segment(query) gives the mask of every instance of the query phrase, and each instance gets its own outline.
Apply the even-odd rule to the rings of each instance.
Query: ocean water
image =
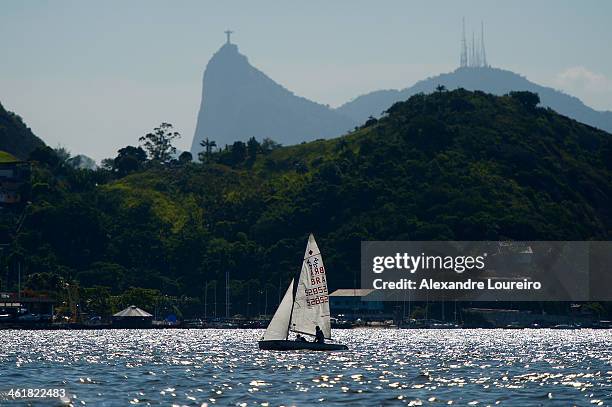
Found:
[[[80,331],[0,331],[0,390],[5,396],[0,405],[86,405],[99,406],[166,405],[306,406],[315,405],[436,405],[484,406],[489,405],[531,406],[612,405],[612,330],[412,330],[357,329],[334,331],[333,336],[350,347],[349,351],[328,353],[258,351],[256,342],[263,330],[116,330]],[[64,397],[54,397],[7,400],[6,395],[11,389],[64,389]]]

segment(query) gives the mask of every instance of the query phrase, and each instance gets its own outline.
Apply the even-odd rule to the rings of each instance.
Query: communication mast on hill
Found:
[[[475,36],[473,30],[472,32],[471,52],[471,61],[470,66],[475,67],[479,66],[477,60],[478,62],[477,52],[475,46]]]
[[[466,42],[465,23],[465,17],[463,17],[462,22],[462,35],[461,46],[460,67],[464,68],[468,66],[467,44]]]
[[[465,22],[465,18],[462,19],[462,36],[461,43],[460,66],[462,68],[468,67],[479,68],[485,68],[489,67],[487,62],[484,38],[484,22],[481,20],[481,26],[480,37],[478,41],[475,36],[474,30],[472,30],[472,36],[471,43],[468,45],[466,38]],[[477,46],[478,42],[480,46]]]
[[[481,58],[481,66],[484,67],[488,67],[486,56],[485,46],[484,39],[484,24],[482,20],[481,21],[481,52],[480,50]]]

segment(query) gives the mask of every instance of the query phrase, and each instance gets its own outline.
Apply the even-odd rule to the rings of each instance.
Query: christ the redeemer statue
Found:
[[[233,31],[232,31],[228,29],[229,30],[224,31],[224,32],[226,35],[227,39],[226,43],[229,44],[230,42],[231,33],[232,35]]]

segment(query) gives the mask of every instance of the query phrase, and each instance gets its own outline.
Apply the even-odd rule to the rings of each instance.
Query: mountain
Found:
[[[83,154],[79,154],[66,160],[67,164],[68,164],[74,168],[80,169],[95,170],[97,167],[95,160]]]
[[[612,133],[612,111],[597,111],[587,106],[577,98],[548,87],[540,86],[513,72],[496,68],[484,67],[465,67],[459,68],[452,72],[425,79],[408,88],[401,90],[379,90],[360,96],[336,109],[339,113],[352,118],[355,122],[363,123],[370,115],[377,117],[385,110],[395,102],[408,99],[412,95],[422,92],[431,93],[438,85],[442,85],[449,89],[463,88],[469,90],[479,90],[497,95],[502,95],[512,91],[528,91],[536,93],[540,96],[542,105],[549,107],[562,114],[582,122]]]
[[[355,124],[353,120],[344,116],[325,106],[296,95],[274,81],[249,63],[247,57],[239,53],[237,45],[228,42],[219,49],[210,60],[204,72],[203,82],[202,99],[191,149],[194,158],[204,149],[199,143],[206,138],[214,140],[219,147],[238,141],[247,141],[251,136],[259,139],[270,138],[277,142],[288,145],[340,135],[353,128]]]
[[[12,112],[8,111],[0,103],[0,150],[5,151],[23,160],[27,158],[29,154],[36,148],[45,145],[43,141],[33,134],[31,130],[26,126],[21,117]]]
[[[159,290],[169,295],[192,297],[191,310],[204,297],[203,284],[209,282],[208,302],[216,292],[223,299],[225,272],[230,272],[232,313],[263,312],[266,291],[273,304],[278,286],[281,290],[298,269],[308,232],[314,232],[326,259],[330,288],[352,287],[360,266],[360,244],[361,240],[608,240],[612,237],[612,135],[538,106],[538,95],[523,91],[500,97],[480,92],[457,90],[415,96],[391,106],[387,115],[342,137],[273,149],[255,148],[246,156],[224,151],[214,152],[205,163],[159,164],[151,160],[125,177],[107,170],[82,171],[60,166],[36,172],[29,213],[16,244],[8,249],[28,253],[22,270],[78,278],[82,287],[106,286],[116,295],[132,286]],[[25,276],[26,287],[31,287],[35,279]],[[223,163],[228,154],[235,158],[228,164]],[[82,297],[81,304],[91,303]]]

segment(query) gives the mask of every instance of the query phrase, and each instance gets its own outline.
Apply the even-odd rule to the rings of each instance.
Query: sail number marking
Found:
[[[306,301],[307,305],[310,306],[316,305],[323,304],[328,302],[328,297],[326,296],[319,296],[315,298],[307,298]]]
[[[325,296],[328,292],[326,287],[322,286],[317,286],[319,287],[309,288],[305,288],[305,293],[307,296],[311,296],[319,294],[325,294]]]
[[[310,284],[313,288],[304,288],[307,306],[312,306],[327,303],[328,301],[328,292],[326,284],[325,269],[322,263],[319,267],[320,259],[316,255],[312,260],[308,259],[306,263],[309,269],[310,279]]]

